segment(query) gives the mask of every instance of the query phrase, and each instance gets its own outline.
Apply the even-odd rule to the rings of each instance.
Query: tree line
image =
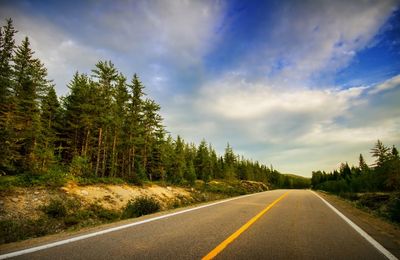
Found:
[[[320,189],[332,192],[340,193],[341,192],[365,192],[388,191],[400,191],[400,157],[397,149],[394,145],[391,147],[387,147],[379,139],[371,150],[371,154],[375,158],[375,162],[370,166],[366,163],[362,154],[359,155],[359,166],[350,166],[346,163],[342,163],[339,169],[328,173],[321,171],[316,171],[312,172],[312,177],[311,181],[313,189]]]
[[[47,70],[42,62],[35,57],[28,37],[24,38],[20,45],[15,44],[16,31],[10,18],[0,30],[0,175],[13,175],[21,173],[38,174],[49,172],[54,166],[63,166],[71,175],[85,177],[116,177],[135,182],[160,180],[175,183],[192,183],[198,179],[206,181],[213,179],[237,179],[261,181],[277,185],[283,181],[279,172],[256,161],[249,160],[235,154],[231,146],[227,145],[224,155],[218,156],[214,148],[204,140],[198,145],[186,142],[179,136],[174,140],[166,131],[160,111],[160,105],[146,95],[145,88],[138,75],[134,74],[130,80],[116,69],[112,61],[98,61],[90,75],[76,72],[68,85],[69,91],[66,97],[57,98],[53,82],[48,79]]]

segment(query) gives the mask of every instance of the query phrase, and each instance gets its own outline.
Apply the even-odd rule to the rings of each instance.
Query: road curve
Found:
[[[141,224],[105,234],[22,255],[16,256],[16,259],[174,259],[200,259],[206,256],[225,240],[247,223],[247,228],[237,236],[222,250],[217,253],[215,259],[388,259],[341,218],[318,197],[309,190],[274,190],[236,199],[230,201]],[[249,225],[251,218],[255,221]],[[253,218],[261,213],[256,220]]]

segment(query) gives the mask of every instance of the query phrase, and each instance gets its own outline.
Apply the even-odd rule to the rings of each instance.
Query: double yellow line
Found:
[[[231,243],[237,238],[253,224],[260,218],[269,210],[276,204],[285,197],[288,193],[289,192],[286,192],[260,212],[241,227],[216,247],[205,256],[201,259],[203,260],[207,260],[212,259],[216,256],[222,251]]]

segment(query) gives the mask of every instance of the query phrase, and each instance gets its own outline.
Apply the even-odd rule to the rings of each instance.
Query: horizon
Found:
[[[0,19],[12,18],[18,32],[17,39],[28,36],[36,55],[45,65],[59,96],[68,94],[67,85],[76,71],[89,74],[98,60],[111,60],[120,71],[129,77],[137,72],[146,88],[146,92],[159,103],[167,130],[175,137],[179,135],[187,141],[199,144],[203,138],[215,147],[218,153],[222,154],[228,142],[236,153],[268,165],[272,165],[281,172],[310,177],[313,170],[333,171],[341,162],[358,165],[358,157],[361,152],[369,165],[372,161],[369,151],[379,138],[387,146],[400,144],[400,111],[398,101],[400,97],[400,14],[398,1],[379,1],[375,3],[309,1],[302,3],[294,1],[243,2],[239,1],[137,1],[133,2],[117,1],[110,5],[105,1],[83,2],[76,8],[78,2],[24,1],[2,2],[0,10]]]

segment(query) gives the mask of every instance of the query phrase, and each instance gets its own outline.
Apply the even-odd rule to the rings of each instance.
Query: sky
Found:
[[[400,1],[392,0],[371,1],[367,0],[243,1],[191,1],[187,0],[85,1],[4,1],[0,0],[0,16],[3,26],[6,18],[12,18],[18,31],[17,42],[28,35],[36,55],[47,67],[49,76],[54,81],[58,95],[65,96],[69,90],[67,85],[76,71],[89,74],[98,60],[111,60],[122,73],[130,78],[137,72],[145,86],[148,95],[161,105],[161,113],[168,131],[174,136],[179,135],[189,142],[199,143],[203,139],[211,143],[221,155],[228,142],[236,153],[272,166],[282,172],[310,176],[313,170],[333,171],[342,162],[357,165],[360,152],[371,165],[370,150],[379,138],[385,145],[400,145]]]

